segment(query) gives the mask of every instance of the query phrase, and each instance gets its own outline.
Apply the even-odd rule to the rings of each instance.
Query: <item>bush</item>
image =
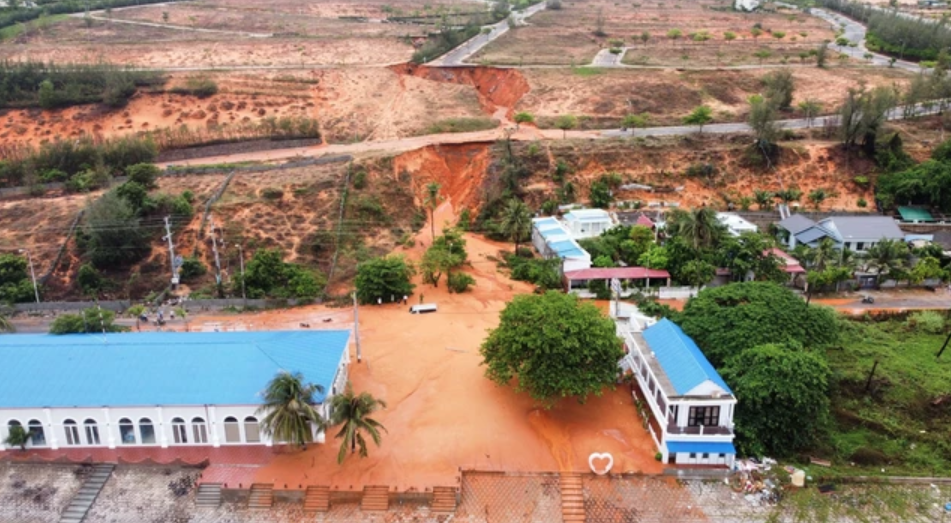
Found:
[[[206,266],[196,257],[189,257],[184,259],[180,269],[179,275],[182,281],[192,280],[206,274],[207,270]]]
[[[275,200],[282,199],[284,194],[283,190],[278,188],[266,188],[261,191],[261,197],[268,200]]]
[[[867,201],[863,198],[859,198],[856,203],[858,207],[862,208],[866,208],[867,206]]]
[[[157,186],[156,180],[162,171],[155,165],[148,163],[140,163],[127,167],[125,170],[129,182],[133,183],[137,183],[147,190],[155,189]]]
[[[101,275],[97,269],[89,263],[86,263],[80,266],[77,276],[77,282],[84,295],[91,296],[96,295],[103,285],[103,280]]]
[[[85,333],[118,332],[126,330],[124,327],[113,325],[115,314],[112,310],[102,309],[97,308],[86,308],[79,314],[65,314],[58,317],[53,321],[50,327],[50,333],[60,335],[64,334]]]
[[[217,94],[218,90],[217,84],[210,78],[201,74],[200,76],[193,76],[188,78],[184,86],[176,86],[169,91],[176,94],[191,95],[201,98],[206,98]]]
[[[867,176],[855,176],[853,179],[853,183],[859,187],[863,189],[869,187],[869,180]]]
[[[366,171],[361,170],[356,172],[353,178],[353,187],[358,190],[364,189],[366,187],[367,181],[366,182],[367,175]]]
[[[475,284],[475,280],[471,275],[461,272],[453,272],[448,277],[448,285],[450,292],[457,293],[465,293],[471,286]]]
[[[913,313],[906,319],[905,324],[909,329],[921,331],[930,334],[939,334],[945,332],[945,319],[943,315],[935,311],[921,311]]]

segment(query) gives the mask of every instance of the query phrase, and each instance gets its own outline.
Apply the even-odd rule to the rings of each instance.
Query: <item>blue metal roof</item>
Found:
[[[349,330],[318,330],[314,331],[268,331],[212,333],[180,333],[176,332],[54,335],[0,335],[0,408],[175,405],[252,405],[261,403],[260,393],[278,371],[301,372],[306,380],[329,390],[349,340]],[[321,402],[324,394],[316,394],[314,398]]]
[[[561,235],[564,236],[570,234],[565,229],[560,226],[547,226],[543,228],[539,228],[539,231],[542,237],[547,240],[549,238],[553,236],[557,236]]]
[[[544,226],[559,225],[559,223],[557,219],[553,217],[546,217],[542,218],[537,218],[533,219],[533,225],[540,228]]]
[[[682,331],[680,327],[668,319],[665,318],[644,330],[643,336],[678,395],[684,395],[708,379],[732,395],[731,390],[708,361],[694,341]]]
[[[669,453],[685,453],[736,454],[735,448],[731,442],[714,442],[692,441],[688,442],[672,441],[667,441],[666,445]]]
[[[548,244],[550,248],[556,252],[559,257],[583,257],[588,253],[579,247],[577,243],[571,240],[564,240],[562,241],[552,242]]]

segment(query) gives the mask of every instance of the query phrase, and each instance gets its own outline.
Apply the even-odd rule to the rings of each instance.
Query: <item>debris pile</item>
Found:
[[[774,460],[770,458],[765,458],[761,461],[754,458],[744,460],[738,460],[735,465],[735,473],[725,481],[735,493],[742,494],[745,500],[752,506],[773,505],[780,501],[784,490],[790,483],[792,476],[799,478],[803,476],[802,471],[791,467],[782,467]]]

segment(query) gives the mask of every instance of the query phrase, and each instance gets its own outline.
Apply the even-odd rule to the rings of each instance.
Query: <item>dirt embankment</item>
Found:
[[[494,115],[501,109],[505,109],[504,117],[512,118],[515,106],[522,97],[530,91],[530,85],[521,72],[515,69],[504,69],[485,67],[437,68],[411,64],[396,65],[390,68],[399,74],[408,75],[427,79],[432,81],[473,86],[478,92],[480,104],[488,114]]]
[[[490,143],[469,143],[471,144],[429,146],[396,156],[393,163],[395,176],[405,171],[412,175],[414,193],[418,196],[420,206],[426,194],[425,186],[431,182],[440,183],[440,194],[449,201],[457,213],[464,208],[475,209],[479,206],[480,191],[491,161]]]

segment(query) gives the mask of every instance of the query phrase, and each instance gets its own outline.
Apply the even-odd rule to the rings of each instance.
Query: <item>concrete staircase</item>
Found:
[[[328,512],[330,505],[330,488],[326,486],[308,486],[306,490],[304,502],[304,512]]]
[[[93,467],[91,473],[87,476],[82,485],[77,493],[72,499],[60,518],[60,523],[78,523],[82,522],[115,468],[115,465],[109,464],[98,464]]]
[[[251,488],[248,508],[255,509],[270,509],[273,504],[273,484],[268,484],[256,483],[251,485]]]
[[[388,510],[389,502],[389,498],[388,494],[389,488],[386,486],[365,486],[361,503],[361,509],[364,511],[384,511]]]
[[[456,489],[451,487],[433,487],[433,501],[431,507],[431,512],[438,514],[450,514],[455,512],[457,505]]]
[[[561,473],[560,478],[560,488],[563,519],[564,523],[585,523],[585,518],[584,497],[582,479],[581,474],[575,473]]]
[[[196,507],[207,507],[216,508],[220,506],[221,502],[221,491],[222,485],[218,483],[204,483],[199,485],[196,498]]]

